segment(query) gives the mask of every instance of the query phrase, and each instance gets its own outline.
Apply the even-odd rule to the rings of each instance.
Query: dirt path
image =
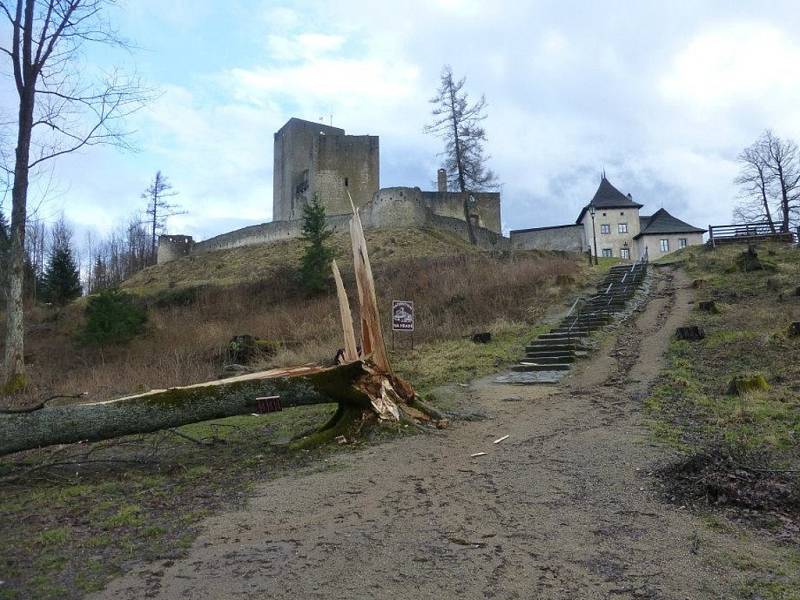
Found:
[[[331,460],[328,470],[302,473],[263,484],[246,509],[213,517],[184,560],[153,563],[116,581],[94,598],[135,599],[222,598],[319,599],[414,598],[582,599],[601,598],[733,598],[743,575],[723,558],[741,551],[736,535],[712,531],[681,509],[658,501],[649,471],[667,452],[652,444],[640,416],[641,397],[658,370],[671,333],[687,316],[691,293],[681,272],[655,272],[652,298],[638,318],[620,328],[619,335],[559,387],[512,387],[481,380],[466,390],[468,403],[487,413],[485,420],[458,424],[442,433],[405,438]],[[746,550],[751,556],[770,555],[768,543],[755,541]],[[480,450],[489,454],[473,460],[469,455]],[[491,441],[504,435],[511,437],[496,446]]]

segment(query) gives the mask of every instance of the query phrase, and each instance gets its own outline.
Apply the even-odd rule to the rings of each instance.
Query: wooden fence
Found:
[[[708,245],[713,248],[720,244],[731,243],[750,243],[762,241],[775,241],[789,243],[795,242],[795,233],[783,230],[779,225],[771,226],[769,222],[757,222],[753,223],[746,223],[726,225],[709,225],[708,231],[709,235]]]

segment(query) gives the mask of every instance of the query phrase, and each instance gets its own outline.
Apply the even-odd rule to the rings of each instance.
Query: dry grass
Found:
[[[39,310],[30,325],[28,348],[32,362],[30,374],[34,385],[26,397],[15,402],[29,404],[55,394],[88,393],[90,399],[98,400],[152,388],[181,385],[217,377],[224,362],[224,351],[233,335],[248,334],[279,343],[281,349],[259,366],[282,366],[331,361],[342,342],[335,292],[309,298],[298,284],[294,268],[275,266],[272,278],[229,286],[204,286],[187,295],[151,295],[147,332],[126,346],[100,350],[80,347],[75,340],[83,309],[79,303],[57,314]],[[416,343],[430,349],[445,341],[461,340],[475,331],[492,330],[498,322],[511,323],[519,335],[536,323],[546,309],[587,278],[587,270],[577,259],[551,254],[532,253],[513,257],[498,257],[476,252],[432,256],[408,256],[401,260],[380,258],[380,245],[374,265],[381,312],[386,322],[391,299],[414,299],[416,311]],[[354,294],[355,284],[351,266],[343,267],[343,276],[347,289]],[[406,247],[407,238],[395,238],[396,247]],[[408,364],[409,375],[419,371],[415,364]],[[174,305],[175,300],[189,305]]]
[[[148,294],[167,289],[208,285],[231,285],[271,279],[287,270],[294,271],[299,267],[304,243],[300,240],[288,240],[271,244],[242,247],[194,255],[164,264],[148,268],[132,277],[123,284],[124,288],[135,293]],[[373,263],[386,263],[411,259],[469,254],[476,255],[482,252],[457,236],[445,232],[413,228],[368,230],[365,234]],[[352,253],[349,234],[337,233],[330,238],[340,266],[352,266]]]

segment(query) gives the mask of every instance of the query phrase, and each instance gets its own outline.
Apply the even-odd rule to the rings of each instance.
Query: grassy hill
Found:
[[[667,354],[667,367],[645,404],[658,437],[680,450],[686,458],[666,474],[672,497],[682,505],[713,506],[750,513],[757,526],[780,532],[791,515],[800,515],[800,337],[790,330],[791,324],[800,320],[800,250],[793,246],[762,244],[757,247],[757,259],[748,258],[746,245],[724,246],[711,250],[701,247],[688,248],[673,256],[687,270],[695,290],[695,307],[687,324],[701,327],[706,336],[701,341],[673,341]],[[738,389],[730,384],[739,377]]]
[[[302,240],[294,239],[275,243],[241,247],[191,255],[168,263],[147,268],[123,283],[123,288],[135,293],[148,294],[171,288],[182,288],[209,285],[232,285],[266,279],[298,269],[304,248]],[[411,228],[389,230],[383,229],[366,230],[366,235],[371,261],[376,266],[422,258],[427,258],[482,254],[481,250],[453,234],[434,230]],[[349,235],[344,232],[332,235],[331,244],[335,250],[338,264],[346,270],[352,263],[352,253]]]

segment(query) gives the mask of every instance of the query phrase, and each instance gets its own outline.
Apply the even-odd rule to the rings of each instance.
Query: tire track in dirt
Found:
[[[650,301],[633,320],[620,326],[615,340],[557,387],[513,387],[480,380],[469,388],[465,403],[488,414],[486,420],[457,423],[447,432],[404,438],[334,459],[326,471],[306,471],[261,484],[247,508],[212,517],[184,560],[146,565],[115,581],[91,598],[270,598],[279,599],[454,598],[549,599],[646,598],[655,599],[736,598],[732,591],[745,575],[713,557],[737,550],[737,536],[703,529],[695,517],[657,500],[647,474],[667,453],[651,442],[639,413],[642,396],[657,373],[671,333],[687,316],[691,294],[683,273],[655,271]],[[748,546],[751,555],[770,555],[768,541]],[[470,453],[486,450],[487,456],[471,460]],[[493,446],[492,439],[508,434],[506,442]],[[522,398],[519,402],[504,402],[510,395]]]

